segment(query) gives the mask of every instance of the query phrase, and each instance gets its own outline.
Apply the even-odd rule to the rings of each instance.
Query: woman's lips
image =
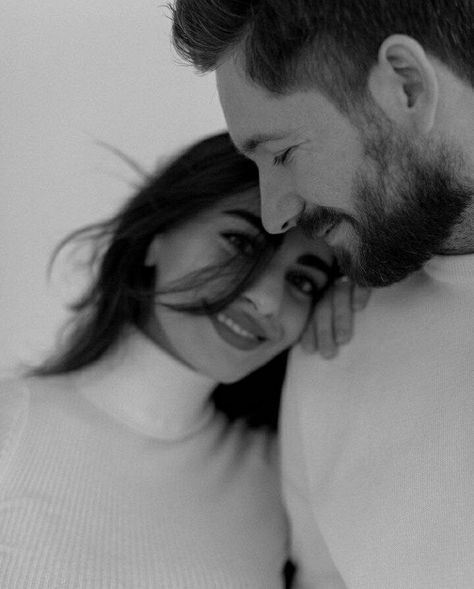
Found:
[[[251,350],[261,345],[267,338],[265,330],[258,322],[246,313],[240,310],[231,308],[210,317],[216,331],[223,340],[230,345],[240,350]]]

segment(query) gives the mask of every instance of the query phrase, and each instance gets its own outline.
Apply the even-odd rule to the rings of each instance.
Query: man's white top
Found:
[[[337,359],[327,362],[295,350],[290,364],[281,417],[284,491],[291,522],[293,553],[299,567],[299,587],[321,589],[474,589],[474,256],[451,256],[432,259],[424,270],[391,287],[375,291],[367,309],[358,315],[354,340],[340,350]]]
[[[0,588],[5,589],[271,589],[282,586],[281,570],[286,556],[287,531],[280,500],[278,476],[274,468],[272,440],[262,433],[251,433],[241,425],[231,426],[208,406],[208,397],[215,384],[169,357],[136,331],[132,329],[117,349],[96,364],[70,375],[29,379],[3,384],[0,388]]]

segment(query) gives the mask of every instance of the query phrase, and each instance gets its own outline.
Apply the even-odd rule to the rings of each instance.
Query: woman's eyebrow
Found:
[[[259,216],[252,213],[246,210],[238,209],[233,209],[224,211],[228,215],[233,216],[241,218],[246,221],[253,226],[260,232],[264,232],[264,230],[261,219]]]
[[[335,274],[335,270],[334,265],[330,265],[318,256],[310,254],[304,254],[297,259],[297,263],[306,266],[319,270],[325,273],[329,277]]]

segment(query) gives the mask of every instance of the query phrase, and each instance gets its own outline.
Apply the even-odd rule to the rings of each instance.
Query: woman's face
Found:
[[[219,382],[229,383],[241,379],[299,340],[312,310],[315,294],[327,284],[328,274],[320,267],[330,266],[333,258],[331,251],[324,241],[306,238],[298,228],[285,234],[283,242],[259,276],[247,289],[224,309],[213,315],[196,315],[170,309],[159,303],[155,304],[144,329],[155,342],[189,366]],[[265,238],[260,220],[258,191],[252,189],[227,199],[176,229],[156,237],[149,249],[147,263],[156,267],[156,289],[160,291],[195,272],[217,264],[222,264],[238,255],[246,257],[255,255],[256,245]],[[190,292],[170,293],[160,296],[159,301],[174,304],[190,300]],[[202,299],[204,294],[202,285],[193,295]]]

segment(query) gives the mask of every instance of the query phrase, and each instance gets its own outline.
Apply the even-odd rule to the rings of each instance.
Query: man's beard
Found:
[[[471,201],[473,194],[462,176],[462,159],[454,149],[440,146],[428,153],[415,146],[406,138],[399,136],[395,139],[379,132],[377,137],[365,140],[366,153],[375,163],[375,181],[370,181],[365,173],[360,173],[356,176],[353,198],[356,205],[356,213],[354,217],[342,214],[332,209],[320,208],[306,214],[300,225],[314,235],[322,227],[344,221],[355,240],[345,246],[334,246],[341,270],[360,285],[376,287],[389,285],[401,280],[411,273],[421,268],[431,257],[440,252]]]

